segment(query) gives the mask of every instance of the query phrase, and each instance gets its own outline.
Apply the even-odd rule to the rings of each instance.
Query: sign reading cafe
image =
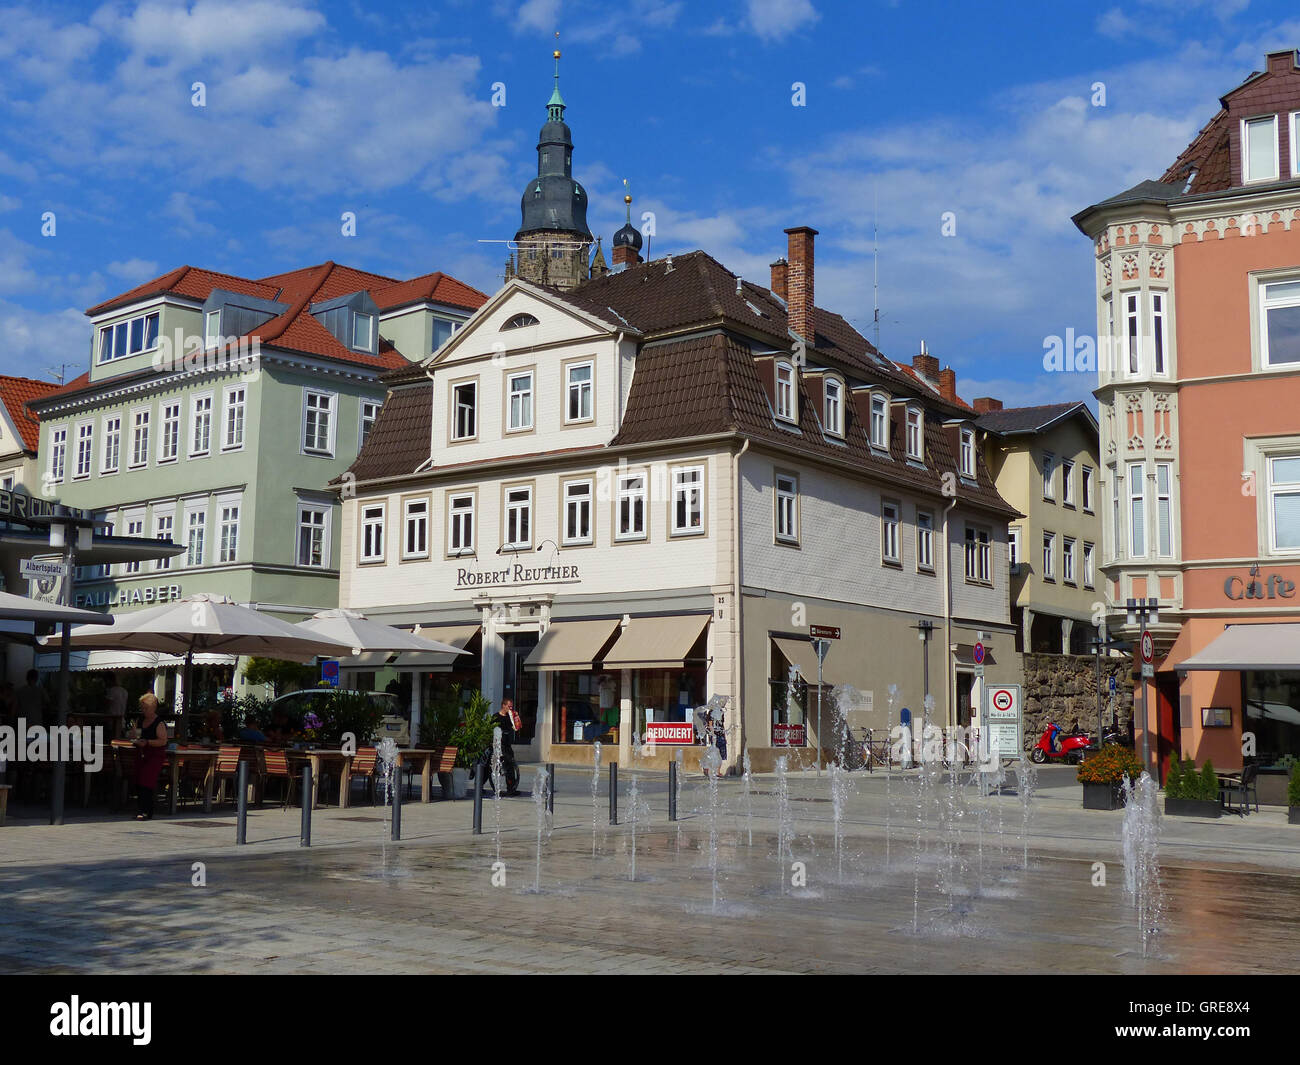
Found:
[[[516,586],[547,583],[576,583],[580,581],[579,567],[575,565],[551,565],[536,567],[525,566],[520,562],[508,566],[486,570],[474,570],[463,567],[457,567],[456,588],[474,588],[488,586]]]
[[[1260,580],[1259,565],[1252,565],[1248,579],[1233,575],[1224,581],[1224,594],[1229,600],[1256,599],[1295,598],[1296,582],[1286,578],[1279,574],[1269,574],[1266,579]]]

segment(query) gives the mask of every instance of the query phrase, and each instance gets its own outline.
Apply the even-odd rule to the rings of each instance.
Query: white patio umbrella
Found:
[[[10,593],[0,592],[0,620],[22,620],[51,623],[66,623],[102,626],[114,625],[114,618],[106,613],[63,606]]]
[[[71,647],[81,649],[121,649],[163,652],[185,657],[185,682],[183,688],[182,723],[189,704],[193,654],[206,652],[265,656],[306,662],[317,656],[334,656],[350,652],[351,645],[306,632],[291,624],[239,604],[224,596],[198,594],[155,607],[119,616],[111,629],[102,630],[80,625],[73,628],[69,640]],[[41,641],[53,643],[51,637]]]
[[[353,656],[368,652],[417,652],[459,655],[465,653],[461,648],[425,638],[409,631],[368,619],[363,613],[346,609],[332,609],[317,613],[307,620],[293,626],[296,630],[348,646]]]

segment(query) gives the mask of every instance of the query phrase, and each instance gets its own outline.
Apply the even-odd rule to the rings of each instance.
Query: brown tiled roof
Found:
[[[648,344],[639,352],[622,427],[611,446],[677,439],[730,432],[760,442],[787,448],[807,456],[849,463],[865,474],[936,495],[942,491],[942,474],[958,470],[950,433],[943,428],[941,415],[927,408],[925,434],[925,468],[907,462],[900,433],[891,432],[890,457],[879,456],[869,445],[868,431],[852,402],[846,404],[844,442],[823,434],[816,408],[800,378],[798,429],[785,429],[776,424],[751,348],[734,337],[718,332],[672,342]],[[977,457],[977,476],[975,484],[959,483],[958,496],[964,503],[1010,515],[1017,513],[998,494],[981,456]]]
[[[434,302],[471,310],[475,310],[488,300],[488,296],[480,291],[440,272],[435,272],[417,278],[371,289],[371,295],[381,310],[387,310],[416,302]]]
[[[1180,190],[1186,185],[1189,171],[1193,169],[1197,171],[1187,194],[1221,191],[1231,188],[1230,138],[1230,125],[1227,110],[1220,110],[1160,178],[1161,182],[1178,185]]]
[[[999,435],[1011,435],[1041,431],[1066,416],[1081,410],[1089,420],[1092,416],[1083,402],[1072,402],[993,410],[980,415],[976,420],[976,425],[980,428]]]
[[[199,301],[206,300],[213,289],[223,289],[266,299],[276,299],[276,287],[266,283],[193,267],[186,265],[111,298],[86,310],[86,316],[94,316],[117,307],[162,294],[175,294]]]
[[[348,472],[361,481],[411,474],[429,459],[430,451],[432,416],[432,382],[426,380],[424,384],[392,389],[388,393],[364,446]]]
[[[27,401],[50,394],[60,388],[53,383],[20,377],[0,375],[0,402],[4,405],[20,436],[25,450],[33,453],[37,451],[39,440],[39,423],[26,407]]]

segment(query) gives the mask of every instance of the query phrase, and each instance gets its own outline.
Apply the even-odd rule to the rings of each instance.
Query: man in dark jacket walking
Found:
[[[501,761],[506,787],[505,796],[517,796],[520,774],[513,750],[513,742],[517,733],[516,717],[513,700],[507,697],[503,700],[499,709],[493,720],[493,725],[501,730]],[[491,780],[491,749],[484,754],[487,764],[485,778]],[[497,782],[493,781],[491,785],[495,788]]]

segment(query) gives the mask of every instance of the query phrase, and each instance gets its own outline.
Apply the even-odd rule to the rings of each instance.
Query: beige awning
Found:
[[[389,668],[400,671],[440,672],[450,671],[458,656],[444,653],[412,651],[402,652],[375,651],[340,659],[340,668],[351,670],[375,670]],[[421,627],[417,636],[463,649],[480,632],[480,625],[476,623],[458,625],[430,626]]]
[[[542,670],[592,669],[602,650],[619,626],[619,619],[553,622],[524,663],[525,669]]]
[[[790,664],[798,667],[801,675],[806,683],[815,685],[818,681],[818,661],[816,653],[810,640],[772,636],[772,641]],[[835,667],[837,663],[833,662],[835,651],[836,641],[831,641],[831,649],[822,668],[822,685],[836,685]]]
[[[603,661],[601,667],[607,669],[668,668],[682,668],[687,656],[708,624],[710,615],[698,615],[633,617]]]
[[[1233,624],[1200,652],[1177,664],[1177,670],[1228,671],[1300,671],[1300,623]]]

